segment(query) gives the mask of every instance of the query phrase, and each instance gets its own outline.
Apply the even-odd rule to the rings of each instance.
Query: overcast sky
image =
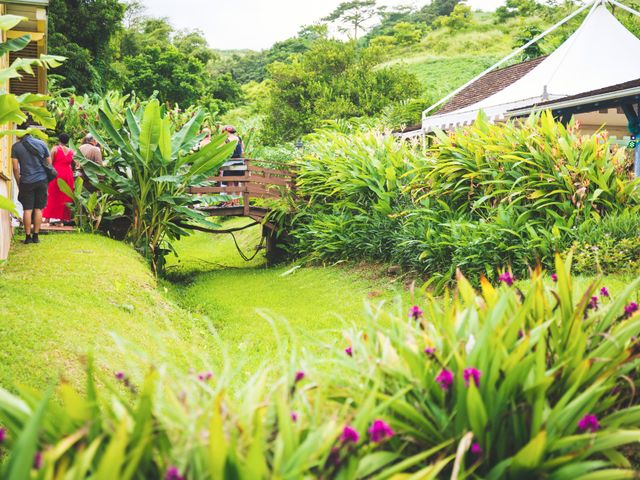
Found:
[[[143,0],[151,16],[168,17],[174,27],[181,29],[186,28],[203,30],[212,48],[223,49],[240,49],[247,48],[259,50],[270,47],[273,43],[294,36],[302,26],[311,24],[330,13],[342,0]],[[471,0],[466,2],[475,9],[494,10],[504,0]],[[410,4],[423,5],[428,1],[412,0],[379,0],[378,4],[393,6]]]

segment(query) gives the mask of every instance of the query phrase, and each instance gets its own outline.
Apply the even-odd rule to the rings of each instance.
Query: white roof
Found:
[[[436,128],[445,129],[472,123],[476,118],[479,111],[483,110],[491,120],[503,120],[507,111],[541,102],[586,92],[640,78],[640,63],[632,59],[633,52],[640,52],[640,40],[625,28],[607,9],[604,5],[599,4],[590,13],[578,29],[558,48],[544,60],[521,78],[502,90],[477,103],[452,112],[423,118],[423,131],[427,132]]]

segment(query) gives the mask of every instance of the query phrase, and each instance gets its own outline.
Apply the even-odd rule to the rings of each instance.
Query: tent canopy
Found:
[[[423,117],[423,131],[427,132],[436,129],[448,129],[472,123],[480,110],[484,111],[491,120],[498,121],[504,119],[508,111],[547,101],[554,100],[622,83],[640,78],[640,62],[632,61],[632,52],[640,52],[640,40],[625,28],[608,10],[602,2],[598,1],[580,26],[559,48],[519,79],[505,88],[472,105],[451,112]]]

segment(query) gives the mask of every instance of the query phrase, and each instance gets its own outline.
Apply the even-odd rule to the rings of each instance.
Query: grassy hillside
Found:
[[[192,350],[205,351],[212,342],[206,325],[166,300],[156,287],[156,283],[142,259],[126,245],[103,237],[79,235],[45,235],[40,245],[15,244],[9,260],[0,272],[0,386],[10,386],[17,382],[40,387],[61,376],[78,383],[83,376],[83,357],[93,350],[102,367],[114,370],[125,369],[124,359],[113,336],[135,343],[151,359],[168,356],[186,369],[193,364]]]

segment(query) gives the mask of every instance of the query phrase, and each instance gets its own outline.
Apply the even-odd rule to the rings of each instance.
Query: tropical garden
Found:
[[[52,0],[49,11],[50,55],[18,61],[0,72],[2,80],[30,74],[36,66],[49,69],[49,96],[0,94],[0,122],[19,125],[29,115],[46,129],[29,131],[53,142],[57,134],[69,131],[76,142],[90,132],[104,150],[104,166],[79,157],[84,173],[69,190],[76,232],[49,235],[35,248],[15,242],[8,260],[0,265],[0,476],[10,479],[254,479],[258,478],[387,479],[635,479],[640,468],[640,404],[637,399],[640,352],[640,195],[629,149],[612,141],[605,130],[586,136],[574,121],[564,125],[544,111],[521,122],[491,123],[481,114],[474,124],[449,133],[437,132],[428,144],[398,141],[390,132],[418,122],[423,109],[565,14],[573,6],[509,0],[495,12],[477,12],[455,0],[437,0],[423,7],[382,8],[372,0],[345,2],[325,18],[261,52],[214,50],[200,31],[175,31],[169,20],[150,16],[141,2]],[[219,220],[200,207],[228,203],[226,194],[192,195],[191,186],[204,186],[234,151],[220,125],[233,123],[243,134],[246,156],[296,173],[295,188],[278,199],[261,200],[285,257],[277,266],[267,262],[259,247],[261,232],[244,219]],[[516,60],[543,56],[565,39],[579,18]],[[29,38],[0,43],[0,53],[21,52]],[[1,15],[0,29],[7,31],[22,19]],[[194,228],[235,232],[234,237],[196,232]],[[638,35],[640,27],[624,14],[619,17]],[[0,209],[16,210],[10,200],[0,196]],[[236,251],[257,252],[245,262]],[[207,129],[213,132],[210,142],[200,148]]]

